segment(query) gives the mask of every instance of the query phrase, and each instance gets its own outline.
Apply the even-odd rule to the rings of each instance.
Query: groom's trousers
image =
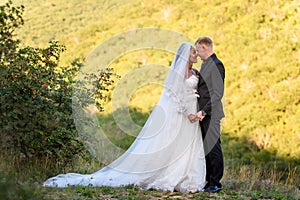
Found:
[[[218,119],[210,118],[210,116],[206,116],[200,123],[201,128],[204,147],[205,156],[206,164],[206,176],[207,186],[217,186],[221,188],[222,186],[220,182],[221,179],[223,175],[224,169],[224,163],[220,137],[220,119]]]

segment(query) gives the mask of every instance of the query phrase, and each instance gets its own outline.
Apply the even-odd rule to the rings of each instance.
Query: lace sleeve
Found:
[[[182,91],[180,94],[176,95],[170,91],[166,93],[167,96],[172,99],[175,104],[174,109],[179,113],[184,114],[182,115],[187,116],[190,114],[195,114],[196,104],[197,95],[194,90],[189,90],[191,91]]]
[[[188,115],[187,112],[188,111],[187,106],[185,100],[185,98],[183,94],[177,94],[177,95],[170,91],[167,91],[166,94],[175,104],[174,108],[177,112],[182,114],[184,115]]]

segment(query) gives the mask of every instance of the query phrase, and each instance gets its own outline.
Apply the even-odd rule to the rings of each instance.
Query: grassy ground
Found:
[[[134,187],[130,188],[131,187],[119,188],[115,189],[106,187],[94,188],[78,187],[73,188],[63,189],[48,189],[46,192],[46,197],[53,199],[297,199],[290,196],[285,196],[280,193],[272,191],[237,191],[225,189],[218,194],[214,194],[202,192],[191,194],[192,193],[169,192],[162,192],[147,190],[149,191],[143,191],[138,189]]]
[[[0,155],[1,160],[4,161],[0,165],[0,199],[7,200],[27,199],[34,200],[77,200],[81,199],[86,200],[91,199],[252,199],[274,199],[278,200],[283,199],[289,200],[300,199],[299,176],[296,172],[296,169],[291,169],[284,174],[275,168],[265,171],[252,165],[231,166],[227,161],[224,177],[222,178],[223,190],[217,194],[213,194],[202,192],[194,193],[164,192],[153,190],[142,190],[136,187],[128,186],[116,188],[106,187],[84,187],[80,186],[64,188],[54,188],[42,187],[42,182],[48,178],[59,173],[76,172],[85,174],[94,172],[104,167],[97,162],[93,162],[80,159],[72,166],[66,166],[63,170],[54,167],[50,171],[50,166],[43,160],[28,165],[16,162],[14,165],[10,164]]]
[[[228,186],[224,185],[224,189],[220,192],[216,194],[209,193],[203,192],[193,193],[167,192],[163,192],[152,190],[141,190],[136,187],[129,186],[125,187],[118,188],[104,187],[81,187],[81,186],[65,188],[61,189],[57,188],[44,188],[40,186],[31,187],[25,186],[21,189],[14,189],[10,191],[8,189],[7,193],[14,192],[14,198],[12,194],[7,194],[5,199],[43,199],[64,200],[68,199],[72,200],[79,199],[85,200],[94,199],[142,199],[140,200],[149,199],[279,199],[292,199],[299,199],[299,194],[289,191],[282,192],[284,190],[273,189],[267,188],[263,190],[251,190],[247,189],[243,190],[237,190],[228,188]],[[1,195],[0,197],[5,197],[5,195]]]

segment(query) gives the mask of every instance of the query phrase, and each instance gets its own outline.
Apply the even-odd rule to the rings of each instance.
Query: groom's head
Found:
[[[213,55],[213,43],[212,39],[206,36],[201,36],[203,37],[199,37],[196,41],[195,44],[198,55],[202,60],[206,60],[212,53]]]

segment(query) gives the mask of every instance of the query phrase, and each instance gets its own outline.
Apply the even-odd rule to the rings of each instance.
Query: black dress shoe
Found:
[[[205,192],[213,193],[217,193],[221,191],[222,189],[220,187],[216,186],[209,186],[206,190],[205,188]]]

